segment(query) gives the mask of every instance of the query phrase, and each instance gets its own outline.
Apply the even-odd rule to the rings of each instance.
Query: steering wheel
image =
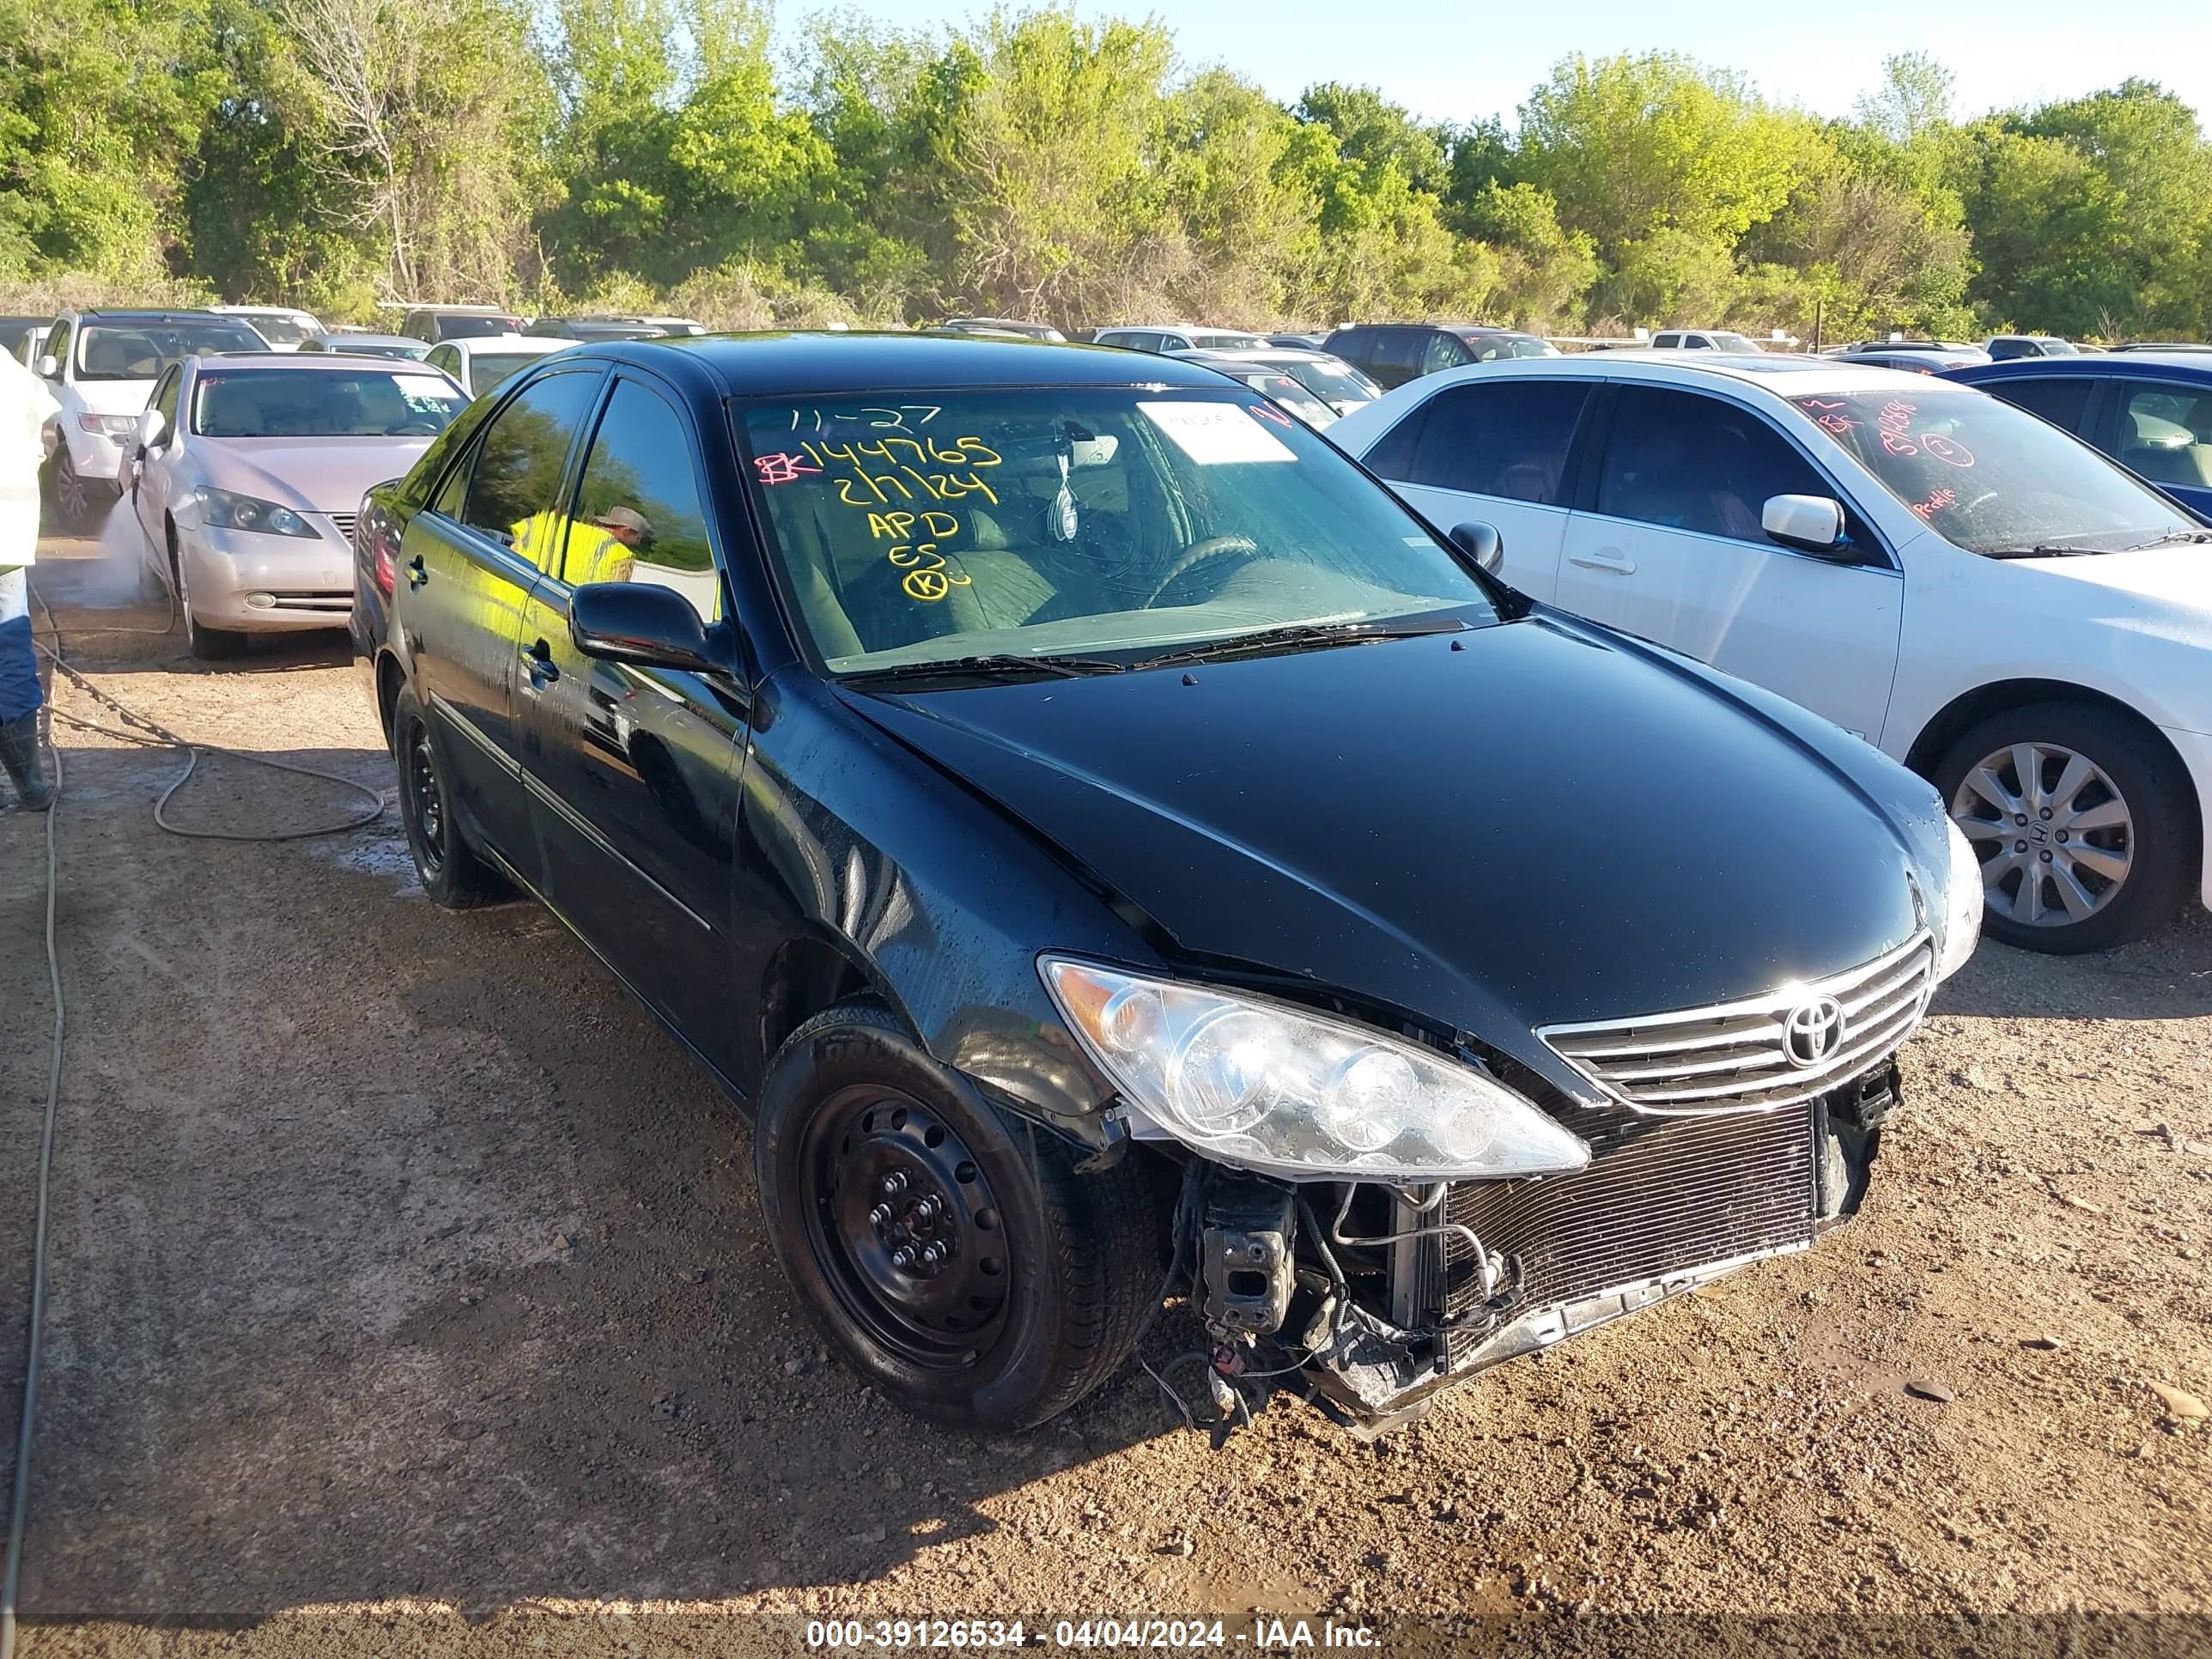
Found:
[[[1152,609],[1180,579],[1202,565],[1227,557],[1247,559],[1261,557],[1261,550],[1249,537],[1231,534],[1212,537],[1192,544],[1177,557],[1146,597],[1142,608]]]

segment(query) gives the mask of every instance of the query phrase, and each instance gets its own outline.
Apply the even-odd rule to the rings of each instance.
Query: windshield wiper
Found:
[[[2130,552],[2176,544],[2201,544],[2212,543],[2212,532],[2174,532],[2121,550]]]
[[[2027,548],[1992,550],[1984,556],[2008,560],[2039,557],[2059,557],[2084,556],[2094,553],[2098,550],[2049,544],[2039,544]]]
[[[1224,659],[1245,653],[1306,646],[1328,646],[1468,631],[1471,625],[1455,617],[1391,621],[1289,624],[1255,631],[1141,659],[1129,665],[1134,668],[1152,668]]]
[[[860,669],[842,677],[848,681],[894,681],[909,679],[967,677],[994,678],[1039,674],[1070,678],[1123,672],[1126,665],[1113,659],[1086,657],[992,653]]]

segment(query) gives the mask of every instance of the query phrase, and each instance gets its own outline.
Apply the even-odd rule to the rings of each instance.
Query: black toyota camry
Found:
[[[1982,894],[1975,861],[1925,782],[1822,720],[1685,659],[1532,605],[1486,575],[1487,526],[1427,526],[1325,441],[1248,389],[1170,358],[1011,341],[849,333],[586,345],[546,359],[471,409],[363,517],[362,568],[396,572],[390,629],[368,666],[398,765],[406,834],[431,896],[457,908],[524,891],[550,905],[749,1110],[763,1210],[796,1293],[858,1371],[915,1410],[984,1427],[1037,1425],[1116,1371],[1148,1319],[1185,1321],[1224,1410],[1261,1374],[1302,1371],[1332,1410],[1371,1423],[1412,1411],[1441,1385],[1814,1238],[1856,1208],[1898,1085],[1894,1054],[1974,942]]]

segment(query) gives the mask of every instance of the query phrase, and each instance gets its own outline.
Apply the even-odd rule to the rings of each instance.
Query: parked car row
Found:
[[[1250,386],[1176,356],[919,331],[586,343],[532,362],[451,423],[404,477],[372,488],[356,536],[354,643],[395,759],[404,831],[425,890],[450,908],[532,894],[576,933],[750,1115],[763,1214],[795,1294],[859,1376],[919,1413],[989,1430],[1053,1419],[1119,1369],[1166,1294],[1188,1289],[1223,1399],[1245,1377],[1294,1371],[1346,1417],[1395,1422],[1463,1378],[1814,1238],[1857,1210],[1900,1086],[1894,1055],[1976,944],[1985,880],[1971,842],[1922,777],[1785,699],[1501,583],[1496,528],[1417,512]],[[1544,357],[1431,376],[1339,424],[1443,458],[1465,434],[1500,488],[1513,444],[1580,432],[1610,364]],[[1532,404],[1465,425],[1447,398],[1564,372]],[[1889,398],[1919,382],[1842,369],[1808,391]],[[1538,463],[1526,483],[1564,517],[1575,489]],[[2112,819],[2069,775],[2068,800],[2101,836]],[[1789,533],[1814,544],[1820,507],[1801,490]],[[1955,404],[2026,422],[2001,404],[1951,387]]]
[[[2065,357],[1954,371],[2051,415],[2136,469],[2135,477],[2076,437],[1967,386],[1838,359],[1650,352],[1516,362],[1425,378],[1346,418],[1330,434],[1435,525],[1482,520],[1503,534],[1504,580],[1534,599],[1650,641],[1809,708],[1932,779],[1979,858],[1993,933],[2010,944],[2057,951],[2097,949],[2134,938],[2172,916],[2193,891],[2212,904],[2203,830],[2212,814],[2212,521],[2183,499],[2212,454],[2212,374],[2192,379],[2185,356]],[[1818,830],[1806,828],[1808,880],[1820,857]]]

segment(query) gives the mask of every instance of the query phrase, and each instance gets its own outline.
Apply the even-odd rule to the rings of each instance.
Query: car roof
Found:
[[[231,317],[206,309],[187,308],[163,309],[125,309],[90,308],[76,314],[83,321],[129,322],[153,324],[194,321],[234,321]]]
[[[2121,354],[2121,365],[2114,365],[2108,354],[2087,354],[2047,358],[2026,358],[1966,365],[1960,378],[1975,380],[2018,378],[2045,378],[2054,374],[2103,375],[2130,374],[2146,366],[2191,379],[2212,380],[2212,355],[2186,351],[2145,349]]]
[[[1217,347],[1175,351],[1167,355],[1186,358],[1212,356],[1231,361],[1263,365],[1300,361],[1329,362],[1339,361],[1330,354],[1309,349],[1273,345],[1255,347]]]
[[[326,341],[360,343],[372,343],[380,344],[401,344],[428,349],[431,343],[410,336],[403,335],[352,331],[331,332],[323,337]]]
[[[307,353],[270,351],[239,351],[194,356],[182,361],[189,364],[245,365],[284,372],[321,372],[337,368],[373,368],[386,372],[407,373],[409,366],[397,363],[390,356],[339,351],[325,351]],[[423,366],[415,365],[418,373]]]
[[[1504,376],[1516,378],[1567,375],[1625,379],[1677,385],[1704,380],[1759,386],[1781,398],[1810,394],[1892,390],[1907,382],[1926,388],[1928,377],[1843,359],[1778,353],[1741,354],[1711,351],[1685,354],[1677,349],[1642,349],[1536,358],[1518,358],[1466,366],[1422,377],[1408,385],[1437,388]]]
[[[678,337],[638,342],[584,343],[568,347],[580,361],[623,361],[675,369],[694,365],[711,372],[726,395],[805,394],[975,387],[1178,386],[1218,389],[1218,376],[1175,357],[1088,345],[956,334],[849,331]]]
[[[526,353],[546,354],[565,349],[576,343],[556,337],[504,334],[464,336],[436,343],[436,348],[453,348],[466,355],[479,351],[496,351],[512,355],[518,348]]]

